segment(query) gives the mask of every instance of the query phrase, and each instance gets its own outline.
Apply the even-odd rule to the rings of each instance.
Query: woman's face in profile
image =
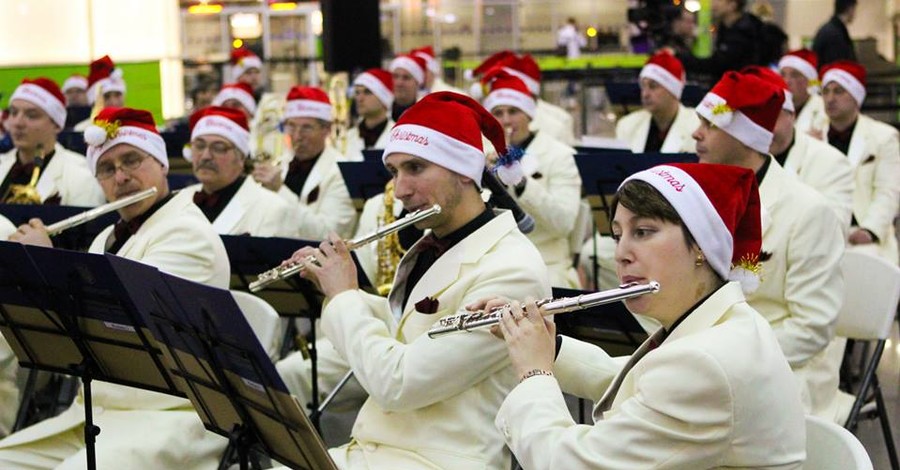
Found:
[[[660,283],[661,289],[658,294],[637,297],[625,301],[626,308],[633,313],[652,317],[667,325],[693,305],[695,291],[701,284],[699,270],[695,264],[698,252],[687,245],[681,225],[652,218],[639,216],[621,205],[617,208],[613,223],[613,237],[616,241],[615,257],[619,281],[624,284],[633,282],[644,283],[654,280]]]

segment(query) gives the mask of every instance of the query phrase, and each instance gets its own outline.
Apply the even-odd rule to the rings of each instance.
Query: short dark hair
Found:
[[[857,0],[835,0],[835,15],[845,14],[847,10],[857,5]]]
[[[647,182],[639,180],[629,180],[617,192],[612,202],[610,220],[614,218],[618,207],[620,204],[638,216],[675,224],[681,226],[688,248],[697,243],[678,213],[659,191]]]

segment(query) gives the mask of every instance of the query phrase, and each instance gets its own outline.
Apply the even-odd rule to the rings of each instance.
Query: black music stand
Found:
[[[368,199],[384,192],[384,188],[387,182],[393,177],[383,164],[379,156],[378,160],[368,160],[361,162],[338,162],[339,167],[348,190],[352,199],[363,202]]]
[[[364,149],[362,152],[364,161],[369,161],[376,162],[383,165],[382,160],[384,149]]]
[[[674,163],[697,163],[697,158],[696,154],[680,153],[641,153],[612,152],[592,154],[575,154],[575,161],[582,179],[583,192],[589,197],[594,196],[599,198],[599,203],[590,205],[593,213],[600,212],[605,218],[607,227],[611,226],[611,210],[607,198],[615,194],[619,186],[628,176],[661,164]],[[592,267],[595,285],[592,287],[597,288],[599,266],[595,252],[592,258]],[[592,237],[597,234],[597,223],[595,223]]]
[[[19,359],[21,366],[80,377],[84,386],[85,438],[88,469],[96,469],[95,439],[101,430],[93,424],[91,390],[93,379],[184,397],[163,366],[163,357],[140,315],[140,306],[126,292],[121,281],[121,276],[145,277],[157,272],[155,268],[111,255],[99,255],[23,245],[9,242],[0,242],[0,329]]]
[[[84,133],[80,131],[68,130],[62,130],[57,137],[57,141],[65,148],[69,150],[82,155],[86,155],[87,145],[84,139]]]
[[[69,206],[35,205],[3,204],[0,208],[0,213],[7,217],[16,226],[26,224],[30,218],[39,218],[47,225],[81,213],[89,209],[80,207]],[[110,212],[90,221],[67,230],[53,237],[55,247],[60,248],[79,250],[86,248],[100,232],[117,221],[119,217],[118,212]]]
[[[633,353],[648,337],[646,332],[631,313],[626,309],[623,302],[614,302],[554,316],[554,321],[557,333],[596,345],[612,355],[612,351],[622,355]],[[572,297],[592,292],[573,289],[558,288],[553,287],[553,298]],[[579,397],[579,423],[585,423],[585,413],[584,400]]]
[[[297,469],[336,469],[321,439],[294,398],[290,394],[229,291],[203,285],[162,273],[154,277],[136,277],[124,280],[125,288],[143,303],[151,306],[145,319],[162,347],[168,372],[175,376],[208,430],[229,438],[229,446],[220,464],[219,469],[229,469],[236,457],[242,470],[251,466],[251,451],[261,446],[268,455]],[[258,460],[253,460],[254,468],[260,468]]]
[[[249,291],[249,284],[256,279],[257,275],[279,265],[299,249],[306,246],[319,247],[320,241],[271,237],[270,238],[222,235],[222,239],[228,254],[233,276],[237,278],[241,284],[232,288]],[[267,288],[264,292],[271,292],[278,296],[287,297],[291,302],[269,302],[278,306],[286,303],[290,305],[300,305],[300,310],[295,312],[276,307],[276,311],[282,316],[292,320],[297,317],[304,317],[309,319],[312,325],[308,350],[311,363],[312,401],[308,406],[314,413],[319,407],[317,353],[315,345],[317,339],[316,334],[315,321],[319,316],[323,296],[312,283],[298,276],[294,276]],[[357,278],[360,288],[369,289],[371,285],[355,254],[351,252],[357,269]],[[290,320],[288,330],[285,334],[285,339],[293,338],[296,333],[294,322]],[[319,428],[319,415],[312,414],[313,425]],[[267,296],[263,293],[259,293],[262,298]]]

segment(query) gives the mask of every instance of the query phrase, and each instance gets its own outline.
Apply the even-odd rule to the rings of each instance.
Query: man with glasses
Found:
[[[331,132],[332,107],[326,93],[319,88],[295,86],[288,93],[285,107],[283,128],[286,135],[290,137],[294,158],[278,167],[265,163],[256,163],[253,172],[254,179],[286,200],[292,207],[300,238],[322,240],[332,231],[343,237],[351,236],[356,222],[356,212],[337,164],[343,156],[335,149],[325,144]]]
[[[222,241],[202,213],[189,199],[172,197],[167,182],[168,161],[164,143],[149,112],[125,108],[108,108],[99,113],[86,133],[89,165],[110,202],[152,187],[158,190],[158,195],[119,209],[121,220],[99,234],[90,247],[92,253],[110,253],[154,266],[167,273],[219,288],[228,288],[230,268]],[[97,468],[214,468],[228,441],[206,430],[188,400],[176,397],[97,381],[92,390],[95,423],[102,429],[96,452]],[[0,468],[80,468],[85,460],[83,395],[79,394],[72,406],[60,415],[19,431],[0,441]],[[40,219],[32,219],[28,225],[22,225],[12,239],[23,243],[52,246]]]
[[[65,125],[67,113],[65,106],[65,98],[57,84],[48,78],[24,79],[11,96],[9,108],[9,118],[3,123],[11,136],[14,148],[0,156],[0,200],[8,203],[12,185],[29,185],[36,167],[40,169],[40,176],[35,185],[41,204],[50,205],[96,206],[103,202],[102,192],[88,169],[83,156],[63,148],[57,141],[57,136]]]
[[[249,133],[247,119],[242,112],[230,108],[211,106],[191,114],[189,123],[191,131],[190,159],[193,167],[193,173],[200,183],[181,190],[175,197],[191,199],[199,207],[218,233],[228,235],[248,235],[260,237],[292,237],[296,235],[296,224],[291,222],[292,212],[288,203],[244,174],[246,158],[249,152]]]

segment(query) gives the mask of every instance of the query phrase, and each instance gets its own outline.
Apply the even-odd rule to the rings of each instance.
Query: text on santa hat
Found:
[[[394,129],[391,134],[391,141],[407,141],[415,143],[420,145],[427,146],[429,145],[428,137],[421,135],[406,130]]]
[[[651,169],[650,172],[659,176],[665,181],[671,185],[677,192],[681,192],[685,187],[685,183],[681,182],[673,175],[667,171],[662,169]]]

